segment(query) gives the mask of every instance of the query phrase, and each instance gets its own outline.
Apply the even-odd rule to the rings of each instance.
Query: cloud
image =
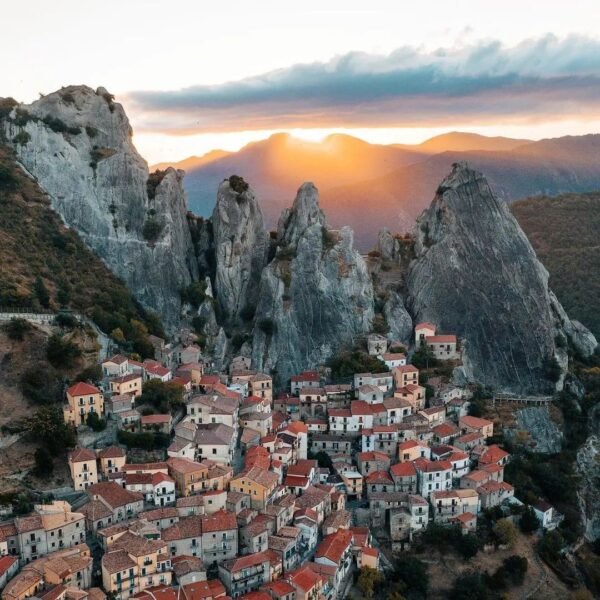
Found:
[[[561,39],[548,35],[542,38],[527,40],[509,48],[495,41],[425,52],[415,47],[402,47],[385,56],[354,52],[336,57],[327,62],[299,64],[245,79],[217,85],[199,85],[173,91],[138,91],[128,94],[127,100],[135,115],[136,129],[182,135],[205,132],[310,127],[400,127],[489,121],[494,120],[533,121],[550,116],[571,116],[579,111],[600,114],[600,40],[576,35]]]

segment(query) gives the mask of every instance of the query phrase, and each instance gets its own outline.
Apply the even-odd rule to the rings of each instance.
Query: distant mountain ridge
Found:
[[[337,228],[348,225],[354,228],[357,246],[364,251],[374,246],[378,229],[385,227],[398,231],[408,231],[435,193],[438,183],[457,161],[465,161],[484,173],[498,196],[508,202],[532,196],[592,191],[600,188],[600,135],[572,136],[536,141],[454,132],[435,137],[415,146],[370,144],[357,138],[340,134],[330,136],[320,143],[298,140],[287,134],[276,134],[265,140],[249,144],[237,152],[214,156],[210,154],[196,160],[186,159],[188,165],[183,182],[191,211],[203,216],[210,215],[214,206],[218,184],[234,173],[249,178],[259,198],[267,226],[274,229],[282,210],[290,203],[302,181],[313,181],[321,193],[321,205],[327,212],[331,225]],[[186,169],[181,162],[175,166]]]

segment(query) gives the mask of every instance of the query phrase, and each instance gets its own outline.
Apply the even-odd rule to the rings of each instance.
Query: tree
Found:
[[[537,531],[539,528],[540,524],[534,510],[531,506],[528,506],[521,516],[519,524],[521,531],[528,534]]]
[[[43,447],[39,447],[41,448],[37,448],[34,454],[35,464],[34,473],[39,477],[48,478],[52,473],[54,469],[54,465],[53,460],[48,450]]]
[[[153,406],[159,411],[164,413],[175,408],[183,403],[183,395],[184,389],[180,384],[173,382],[164,382],[157,380],[150,380],[144,384],[141,396],[138,401],[139,404],[149,404]]]
[[[41,405],[54,403],[61,400],[62,392],[62,387],[60,379],[56,371],[50,366],[44,363],[36,363],[24,371],[21,377],[21,391],[26,398],[35,403]]]
[[[524,581],[525,575],[528,569],[528,562],[527,558],[517,555],[511,555],[503,561],[503,566],[512,584],[516,586],[522,585]]]
[[[76,376],[75,380],[85,382],[89,381],[96,382],[102,379],[102,370],[100,364],[94,364],[85,368]]]
[[[430,346],[423,342],[419,347],[413,354],[411,362],[414,366],[420,369],[430,368],[437,366],[438,362]]]
[[[327,468],[331,469],[333,467],[333,463],[331,457],[324,451],[320,451],[313,456],[318,462],[319,467],[323,468]]]
[[[426,564],[415,557],[407,556],[403,556],[396,561],[395,566],[395,575],[400,581],[402,585],[400,590],[401,594],[408,590],[416,592],[425,597],[427,594],[429,586],[429,577]]]
[[[10,339],[16,341],[24,341],[25,333],[32,329],[30,325],[26,320],[18,318],[12,318],[11,320],[4,324],[2,328]]]
[[[362,567],[360,570],[357,582],[357,586],[367,600],[372,600],[375,593],[375,589],[383,580],[383,576],[378,570],[368,567]]]
[[[123,332],[121,328],[115,328],[110,332],[110,336],[113,340],[114,341],[119,344],[124,344],[126,340]]]
[[[350,351],[346,350],[340,352],[329,361],[328,365],[331,369],[333,378],[344,378],[351,377],[356,373],[366,372],[375,373],[380,373],[387,372],[388,368],[383,361],[358,349],[355,349]]]
[[[52,456],[56,456],[68,448],[72,448],[76,445],[77,439],[74,429],[65,424],[61,407],[49,406],[40,408],[34,415],[25,421],[25,425],[26,429],[32,438],[41,443],[46,447]]]
[[[96,412],[89,412],[86,418],[86,425],[96,432],[103,431],[106,427],[106,421],[100,417]]]
[[[481,574],[473,572],[459,575],[456,579],[451,590],[449,597],[450,600],[487,600],[489,596],[483,577]]]
[[[456,548],[461,555],[466,559],[469,559],[475,556],[479,550],[480,546],[480,542],[478,537],[474,534],[468,533],[459,537],[456,542]]]
[[[508,519],[501,519],[496,524],[494,528],[494,533],[498,541],[498,544],[510,547],[514,546],[517,535],[517,530],[513,523]]]
[[[41,306],[45,308],[49,308],[50,304],[50,296],[48,291],[42,278],[38,276],[34,283],[33,289],[35,296],[39,302]]]
[[[80,357],[82,353],[79,347],[69,340],[57,334],[52,334],[48,340],[46,350],[46,354],[49,362],[56,368],[68,368],[72,367],[76,359]]]

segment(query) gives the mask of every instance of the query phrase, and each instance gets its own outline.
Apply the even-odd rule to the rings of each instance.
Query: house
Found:
[[[485,439],[482,433],[478,432],[474,432],[472,433],[468,433],[455,438],[454,445],[461,450],[466,452],[470,452],[474,448],[485,443]]]
[[[126,410],[116,413],[117,428],[129,431],[133,431],[137,430],[140,422],[141,416],[140,412],[136,409],[132,409],[130,410]]]
[[[416,325],[415,330],[415,347],[420,347],[424,342],[426,338],[430,337],[435,335],[437,329],[435,325],[431,323],[427,322],[423,322]]]
[[[315,434],[312,436],[311,451],[314,454],[323,451],[329,454],[336,454],[341,453],[350,456],[352,443],[351,439],[344,439],[337,435],[329,434]]]
[[[514,490],[513,486],[506,482],[488,481],[488,482],[478,487],[476,490],[479,496],[481,509],[484,510],[498,505],[514,496]]]
[[[313,600],[317,598],[324,597],[323,590],[325,586],[326,578],[315,571],[310,563],[304,565],[293,571],[285,575],[285,578],[295,590],[295,600]]]
[[[296,596],[296,590],[288,581],[282,580],[277,580],[263,585],[260,590],[268,594],[269,597],[274,600],[295,600]]]
[[[306,371],[298,375],[291,376],[291,395],[299,395],[300,391],[306,388],[317,388],[321,387],[321,378],[319,373],[315,371]]]
[[[250,522],[241,526],[239,530],[240,536],[240,542],[243,554],[251,554],[266,551],[269,547],[269,536],[275,532],[276,527],[274,518],[264,514],[258,514]]]
[[[269,412],[264,412],[254,411],[246,414],[242,417],[240,417],[240,425],[246,430],[250,430],[255,432],[258,434],[259,438],[266,435],[272,431],[272,414]]]
[[[344,484],[346,495],[350,498],[358,498],[362,497],[363,489],[363,485],[364,477],[357,471],[353,469],[339,473]]]
[[[546,530],[554,529],[560,521],[553,506],[541,499],[538,499],[532,506],[534,512],[542,528]]]
[[[186,401],[187,420],[197,424],[223,424],[235,429],[237,428],[239,415],[239,400],[236,398],[230,398],[214,394],[208,395],[194,395]]]
[[[160,530],[164,529],[178,522],[180,518],[177,508],[173,506],[166,506],[145,511],[139,514],[139,518],[148,522],[156,526]]]
[[[386,424],[389,425],[400,423],[413,412],[413,406],[408,400],[401,397],[384,398],[383,404],[386,414]]]
[[[210,490],[220,490],[225,489],[227,483],[231,477],[232,469],[206,459],[200,463],[186,458],[170,457],[167,462],[169,475],[173,478],[178,495],[185,497],[202,492]]]
[[[66,396],[67,403],[63,406],[63,415],[66,423],[78,427],[86,422],[87,416],[91,413],[95,413],[101,418],[104,413],[104,398],[99,389],[94,386],[84,382],[78,382],[67,389]]]
[[[311,509],[317,514],[317,521],[319,525],[323,522],[326,517],[330,514],[332,505],[332,496],[330,492],[320,487],[310,486],[303,494],[295,499],[295,506],[297,510]]]
[[[319,418],[325,416],[327,413],[327,395],[324,388],[320,387],[308,387],[308,386],[299,390],[300,410],[300,416],[308,418]]]
[[[367,384],[365,385],[361,385],[358,389],[358,399],[369,403],[370,404],[379,404],[383,402],[384,396],[384,392],[377,386]]]
[[[110,380],[109,382],[110,390],[113,395],[120,395],[127,394],[131,395],[134,399],[142,395],[142,376],[139,374],[133,373],[120,376]]]
[[[387,471],[390,467],[391,460],[388,454],[376,451],[370,451],[368,452],[360,452],[356,455],[357,465],[359,470],[362,475],[367,475],[373,471]]]
[[[440,406],[435,406],[418,411],[418,415],[419,414],[425,417],[428,423],[429,427],[433,428],[439,425],[443,424],[446,418],[446,410],[444,405]]]
[[[114,482],[101,482],[90,486],[87,490],[90,501],[82,507],[82,511],[86,516],[86,524],[89,530],[95,531],[99,528],[133,518],[143,511],[144,505],[143,495],[135,492],[130,492]]]
[[[431,448],[422,442],[415,440],[408,440],[399,444],[398,445],[398,458],[400,462],[412,462],[419,458],[431,459]]]
[[[119,377],[127,374],[129,370],[128,358],[122,355],[118,354],[102,361],[101,366],[103,376],[108,377]]]
[[[271,563],[268,554],[264,552],[261,552],[250,555],[236,558],[226,561],[219,565],[219,578],[223,583],[229,596],[233,598],[237,598],[250,592],[255,591],[265,584],[271,582]]]
[[[390,371],[397,367],[401,366],[405,366],[407,362],[406,355],[402,353],[385,353],[379,356],[379,357],[386,365]]]
[[[120,471],[126,463],[126,454],[125,450],[116,446],[110,446],[99,451],[98,456],[98,460],[100,467],[100,472],[105,479],[108,479],[109,475]]]
[[[394,482],[388,471],[374,471],[365,476],[365,483],[367,491],[367,496],[373,493],[382,492],[394,491]]]
[[[459,426],[464,433],[478,433],[482,435],[484,439],[493,436],[494,428],[493,422],[486,419],[471,416],[467,415],[460,418],[459,421]]]
[[[106,398],[104,404],[105,414],[107,417],[112,416],[125,411],[134,409],[135,401],[133,397],[128,394],[123,394],[121,395],[114,395],[109,398]]]
[[[432,427],[433,433],[433,438],[436,443],[443,444],[450,444],[454,439],[460,435],[460,430],[453,424],[449,422],[443,422],[443,423],[436,425]]]
[[[334,583],[333,581],[334,589],[338,592],[342,590],[342,585],[352,568],[352,548],[353,536],[351,532],[344,529],[340,529],[335,533],[325,536],[317,547],[314,559],[315,563],[335,568]]]
[[[96,456],[95,452],[86,448],[78,448],[68,453],[68,462],[75,490],[85,490],[92,485],[98,483],[98,478]]]
[[[177,363],[181,365],[186,364],[194,363],[198,364],[201,358],[201,350],[196,344],[192,344],[180,349],[176,353],[176,357]]]
[[[263,398],[267,400],[271,403],[273,398],[273,392],[272,377],[264,373],[256,373],[250,377],[248,381],[249,385],[249,393],[254,396]]]
[[[354,388],[357,389],[364,385],[371,385],[379,388],[384,393],[391,391],[393,387],[393,376],[391,372],[383,373],[359,373],[354,375]]]
[[[175,503],[175,481],[170,477],[163,473],[158,473],[150,474],[146,473],[142,474],[128,473],[125,477],[125,489],[143,494],[145,501],[160,506],[166,506]]]
[[[510,456],[509,453],[504,450],[494,443],[493,445],[487,446],[483,452],[479,457],[478,464],[480,468],[489,465],[493,465],[493,464],[504,467],[508,462]]]
[[[300,562],[299,544],[300,538],[300,533],[298,529],[292,526],[286,526],[279,529],[276,535],[270,536],[268,540],[269,550],[275,553],[281,559],[284,572],[294,569]]]
[[[426,338],[425,342],[432,352],[435,358],[439,360],[455,360],[460,358],[460,353],[458,350],[457,335],[434,335]]]
[[[169,435],[171,432],[173,420],[171,414],[152,414],[150,415],[142,415],[140,421],[142,431],[159,432]]]
[[[0,589],[4,589],[8,581],[14,577],[18,571],[19,567],[19,561],[17,557],[13,556],[5,556],[0,556]]]
[[[279,483],[277,475],[270,471],[256,467],[252,467],[247,470],[244,470],[230,481],[230,490],[236,492],[249,495],[251,499],[251,506],[258,510],[263,510],[266,506]]]
[[[409,364],[394,368],[392,372],[394,380],[394,384],[396,389],[402,388],[408,385],[418,385],[419,381],[419,370],[414,366]]]
[[[166,383],[172,379],[172,373],[170,369],[153,360],[147,359],[143,361],[144,377],[144,381],[157,380]]]
[[[182,555],[182,556],[172,557],[171,563],[174,576],[178,584],[181,586],[198,582],[205,582],[207,579],[207,575],[206,570],[202,561],[200,558],[196,557]],[[150,598],[147,600],[155,600]]]
[[[399,435],[398,425],[374,425],[371,430],[367,429],[362,429],[361,448],[363,452],[370,451],[377,451],[386,453],[389,457],[396,457]]]
[[[180,555],[189,555],[201,558],[207,566],[217,564],[235,557],[238,553],[238,527],[235,514],[227,511],[219,511],[211,515],[195,515],[181,518],[178,522],[162,531],[162,540],[168,544],[168,552],[172,557]]]
[[[417,384],[408,384],[402,387],[397,387],[394,393],[394,398],[401,399],[410,404],[413,413],[423,409],[425,407],[426,397],[426,391],[424,387]]]
[[[470,463],[469,456],[467,453],[460,451],[454,451],[447,456],[445,460],[447,460],[452,466],[452,475],[454,480],[460,479],[464,476],[469,473],[470,469]]]
[[[394,489],[399,492],[416,493],[417,489],[417,472],[413,462],[402,462],[394,464],[390,468],[390,472],[394,485]]]
[[[194,439],[199,458],[208,459],[228,466],[231,464],[236,441],[237,443],[237,429],[224,424],[211,423],[198,426]]]
[[[114,594],[118,598],[125,600],[133,595],[156,585],[169,585],[172,580],[171,560],[167,553],[167,544],[161,540],[151,540],[127,531],[107,549],[101,560],[102,581],[105,592]]]
[[[375,333],[373,333],[367,336],[367,346],[368,352],[370,356],[380,356],[387,352],[389,342],[385,336]]]
[[[459,515],[465,513],[476,515],[479,511],[479,497],[476,490],[466,489],[435,491],[431,493],[430,499],[433,510],[434,522],[445,523],[450,522]]]
[[[428,499],[433,491],[442,491],[452,489],[452,466],[450,462],[446,461],[431,461],[425,458],[420,458],[413,461],[417,471],[418,487],[418,491],[420,495]]]

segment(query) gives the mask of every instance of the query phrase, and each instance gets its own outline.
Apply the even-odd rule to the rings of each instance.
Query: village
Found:
[[[73,383],[65,392],[64,422],[77,430],[80,442],[67,456],[75,502],[59,499],[35,505],[32,513],[0,520],[0,586],[2,600],[22,600],[33,597],[43,600],[211,600],[221,598],[252,600],[315,600],[347,597],[360,572],[389,572],[393,556],[409,551],[431,525],[453,528],[466,536],[476,533],[481,515],[490,509],[506,516],[527,513],[535,516],[533,529],[552,530],[562,518],[542,497],[530,504],[519,498],[503,474],[511,457],[495,436],[494,421],[472,414],[473,385],[457,386],[442,377],[429,377],[425,386],[422,371],[410,362],[419,348],[438,363],[460,361],[460,342],[455,335],[439,333],[435,324],[421,323],[414,328],[414,353],[375,333],[366,338],[364,352],[386,367],[379,372],[355,372],[347,382],[333,381],[325,368],[296,374],[285,391],[275,390],[271,375],[254,371],[248,357],[235,357],[227,374],[215,372],[197,344],[172,344],[151,335],[155,359],[135,360],[119,353],[101,361],[101,381]],[[179,402],[141,405],[140,398],[167,391],[179,394]],[[94,437],[93,422],[109,425]]]

